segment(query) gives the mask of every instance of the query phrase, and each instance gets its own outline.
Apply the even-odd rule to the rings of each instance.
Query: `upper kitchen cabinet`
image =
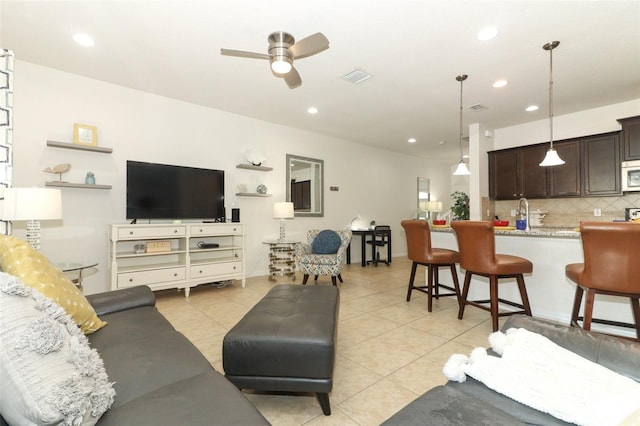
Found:
[[[505,200],[518,198],[519,191],[517,187],[517,149],[510,149],[498,151],[489,152],[489,173],[490,179],[489,184],[490,198],[498,200]]]
[[[539,166],[548,148],[548,144],[539,144],[489,152],[489,183],[490,197],[495,200],[510,200],[522,197],[531,198],[550,198],[617,195],[621,194],[620,168],[621,156],[620,132],[609,133],[559,141],[555,141],[554,146],[560,158],[566,162],[562,165],[550,167]]]
[[[581,195],[581,177],[580,144],[579,139],[555,142],[554,146],[560,158],[566,162],[562,165],[549,167],[549,185],[550,191],[549,195],[552,197],[576,197]]]
[[[621,186],[620,165],[621,161],[619,136],[617,132],[609,134],[584,138],[580,140],[581,146],[583,170],[583,195],[588,196],[617,195],[621,194]]]
[[[546,145],[535,145],[525,147],[489,152],[490,195],[492,199],[503,200],[518,199],[522,197],[533,198],[543,198],[547,196],[547,170],[538,165],[544,158],[546,150]]]
[[[631,117],[617,120],[622,125],[622,131],[621,135],[623,140],[622,144],[623,148],[623,161],[636,160],[640,160],[640,116]]]

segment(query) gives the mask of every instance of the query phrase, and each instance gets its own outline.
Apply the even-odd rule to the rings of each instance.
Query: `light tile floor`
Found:
[[[447,382],[441,369],[452,353],[468,353],[477,346],[487,346],[487,338],[491,331],[490,313],[468,306],[463,320],[457,320],[457,303],[452,296],[434,300],[433,312],[427,313],[426,294],[414,291],[410,303],[405,300],[411,264],[406,258],[396,258],[389,267],[384,265],[361,267],[359,263],[345,266],[342,273],[345,282],[340,285],[341,301],[338,331],[337,359],[334,374],[334,386],[330,396],[332,416],[324,416],[314,394],[293,395],[245,391],[244,393],[273,425],[378,425],[430,388]],[[250,277],[243,289],[238,281],[222,289],[206,285],[193,288],[188,299],[180,292],[169,290],[156,293],[158,309],[202,351],[216,369],[222,372],[222,340],[227,331],[273,286],[280,283],[301,283],[301,274],[297,273],[297,279],[279,278],[275,284],[266,277]],[[415,283],[424,283],[424,269],[419,267]],[[331,285],[330,277],[320,277],[317,285]]]

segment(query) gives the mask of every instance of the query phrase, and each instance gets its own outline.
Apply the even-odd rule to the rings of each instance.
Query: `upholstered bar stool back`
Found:
[[[606,294],[616,296],[629,297],[635,322],[636,336],[640,340],[640,259],[638,255],[640,247],[640,224],[617,222],[583,222],[580,226],[584,258],[584,263],[570,264],[566,266],[566,276],[577,284],[571,319],[571,326],[579,326],[579,321],[583,319],[583,329],[590,330],[592,322],[633,328],[634,325],[602,319],[593,319],[592,314],[596,294]],[[579,316],[583,295],[586,290],[586,303],[584,309],[584,319]]]
[[[402,227],[404,228],[407,242],[408,257],[412,262],[412,267],[406,300],[410,301],[412,291],[415,290],[428,294],[428,311],[432,312],[432,297],[456,296],[459,304],[460,293],[459,284],[457,273],[455,266],[459,259],[458,251],[440,248],[433,248],[431,245],[431,235],[428,221],[422,220],[406,220],[401,222]],[[424,265],[427,269],[427,281],[425,286],[418,286],[414,285],[415,276],[416,270],[418,265]],[[438,271],[440,267],[448,267],[451,272],[454,287],[439,283]],[[440,287],[444,288],[450,292],[441,294],[439,291]]]
[[[451,225],[455,232],[460,256],[460,266],[466,270],[458,317],[462,319],[466,305],[472,305],[484,310],[491,311],[493,331],[498,331],[498,317],[521,313],[532,316],[523,274],[532,272],[533,266],[529,260],[517,256],[495,253],[495,236],[492,222],[484,221],[453,221]],[[468,296],[472,275],[489,277],[489,299],[469,301]],[[498,291],[498,280],[505,278],[516,278],[522,302],[519,303],[499,298]],[[518,311],[512,311],[499,313],[498,308],[500,302],[521,309]]]

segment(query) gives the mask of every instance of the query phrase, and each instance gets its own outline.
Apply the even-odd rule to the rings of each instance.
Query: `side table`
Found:
[[[77,272],[77,278],[72,278],[71,281],[76,284],[76,286],[82,291],[83,272],[85,269],[89,269],[97,266],[99,262],[91,261],[85,262],[66,262],[56,263],[55,266],[60,270],[65,273],[70,272]]]
[[[280,241],[275,240],[271,241],[265,241],[264,244],[269,244],[269,281],[276,281],[276,276],[290,276],[292,280],[295,280],[295,264],[294,247],[299,241]]]

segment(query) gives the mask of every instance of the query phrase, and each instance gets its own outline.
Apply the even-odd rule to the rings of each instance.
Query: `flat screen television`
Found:
[[[224,221],[225,214],[224,201],[224,171],[218,170],[134,161],[127,161],[126,202],[126,218],[134,220],[143,219],[198,219],[216,221]]]

